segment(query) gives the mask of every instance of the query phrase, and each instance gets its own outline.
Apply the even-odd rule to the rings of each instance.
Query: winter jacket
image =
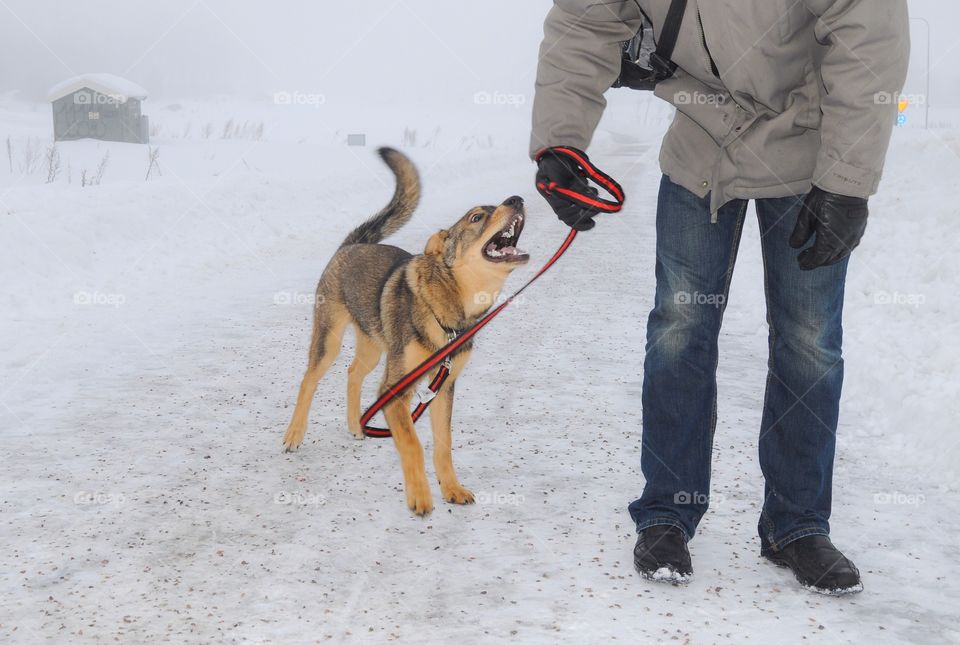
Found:
[[[876,192],[897,111],[896,98],[904,83],[909,57],[909,26],[906,0],[689,0],[672,59],[679,66],[673,77],[658,84],[654,94],[676,106],[676,115],[662,143],[660,169],[674,181],[703,198],[710,192],[713,213],[729,200],[786,196],[806,193],[813,183],[826,191],[864,198]],[[671,0],[556,0],[546,19],[536,83],[530,153],[555,144],[587,148],[606,104],[603,94],[620,73],[621,42],[630,39],[642,24],[641,6],[659,35]]]

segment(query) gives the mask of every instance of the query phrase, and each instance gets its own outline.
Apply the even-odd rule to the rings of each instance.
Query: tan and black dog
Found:
[[[356,355],[348,370],[347,399],[348,430],[362,439],[360,397],[362,382],[385,353],[387,358],[381,393],[449,341],[449,332],[466,329],[484,314],[496,300],[504,281],[514,269],[528,261],[529,256],[515,247],[524,225],[523,199],[514,195],[498,206],[474,206],[453,225],[432,235],[422,255],[413,255],[400,248],[378,243],[408,222],[420,198],[420,179],[411,161],[397,150],[382,147],[378,152],[396,176],[396,190],[389,205],[349,234],[324,271],[317,286],[313,330],[307,366],[284,442],[287,451],[298,448],[305,435],[311,401],[319,381],[339,353],[345,329],[350,323],[356,331]],[[450,375],[429,407],[434,440],[433,459],[443,499],[460,505],[474,502],[473,494],[459,483],[452,461],[450,428],[455,380],[469,359],[471,348],[469,341],[453,355]],[[425,468],[423,451],[410,418],[412,387],[386,405],[383,410],[401,459],[408,507],[421,516],[434,509]]]

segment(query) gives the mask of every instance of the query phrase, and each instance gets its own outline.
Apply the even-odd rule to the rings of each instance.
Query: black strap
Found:
[[[686,9],[687,0],[672,0],[661,32],[656,40],[656,48],[649,56],[649,68],[639,65],[630,54],[629,47],[625,45],[620,74],[611,87],[625,87],[636,90],[652,91],[658,82],[668,79],[674,74],[677,67],[671,60]],[[652,22],[639,4],[639,0],[634,0],[646,22],[652,24]],[[643,34],[643,25],[638,35]]]
[[[688,0],[672,0],[655,51],[651,56],[651,63],[655,71],[664,78],[671,76],[675,71],[677,66],[671,59],[675,47]]]

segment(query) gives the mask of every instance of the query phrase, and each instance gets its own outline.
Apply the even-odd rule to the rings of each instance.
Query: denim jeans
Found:
[[[748,202],[740,199],[721,207],[715,224],[710,222],[709,197],[700,198],[664,177],[661,183],[656,224],[657,242],[655,303],[648,322],[643,388],[643,429],[641,465],[646,482],[642,496],[628,507],[639,531],[656,524],[675,524],[690,540],[709,505],[712,448],[716,423],[718,338]],[[836,431],[843,373],[841,320],[847,261],[803,272],[788,241],[803,200],[802,196],[755,200],[762,242],[769,347],[768,370],[759,439],[759,461],[765,481],[765,497],[759,523],[762,551],[776,550],[805,535],[828,534]]]

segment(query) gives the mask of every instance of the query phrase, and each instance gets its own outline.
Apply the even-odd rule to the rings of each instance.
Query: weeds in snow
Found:
[[[47,171],[46,183],[51,183],[55,181],[61,170],[61,161],[59,152],[56,144],[55,144],[48,148],[45,155]]]
[[[96,172],[92,175],[89,176],[86,169],[82,169],[80,177],[81,183],[81,187],[100,185],[107,166],[108,165],[110,153],[107,151],[97,168]]]
[[[25,144],[21,155],[20,172],[27,175],[33,174],[37,169],[41,161],[41,148],[40,139],[33,137],[28,137]]]
[[[417,147],[418,133],[416,129],[414,128],[405,127],[401,137],[400,145],[404,147]],[[432,138],[425,140],[423,140],[419,147],[428,147],[437,143],[441,131],[440,127],[437,127],[432,134]]]
[[[146,181],[150,180],[151,172],[155,167],[157,174],[162,175],[161,171],[158,164],[159,152],[159,148],[153,148],[148,146],[148,169],[146,173],[145,180]]]
[[[263,136],[264,128],[263,122],[253,123],[245,121],[241,124],[230,118],[224,125],[221,135],[221,139],[236,139],[261,140]]]

